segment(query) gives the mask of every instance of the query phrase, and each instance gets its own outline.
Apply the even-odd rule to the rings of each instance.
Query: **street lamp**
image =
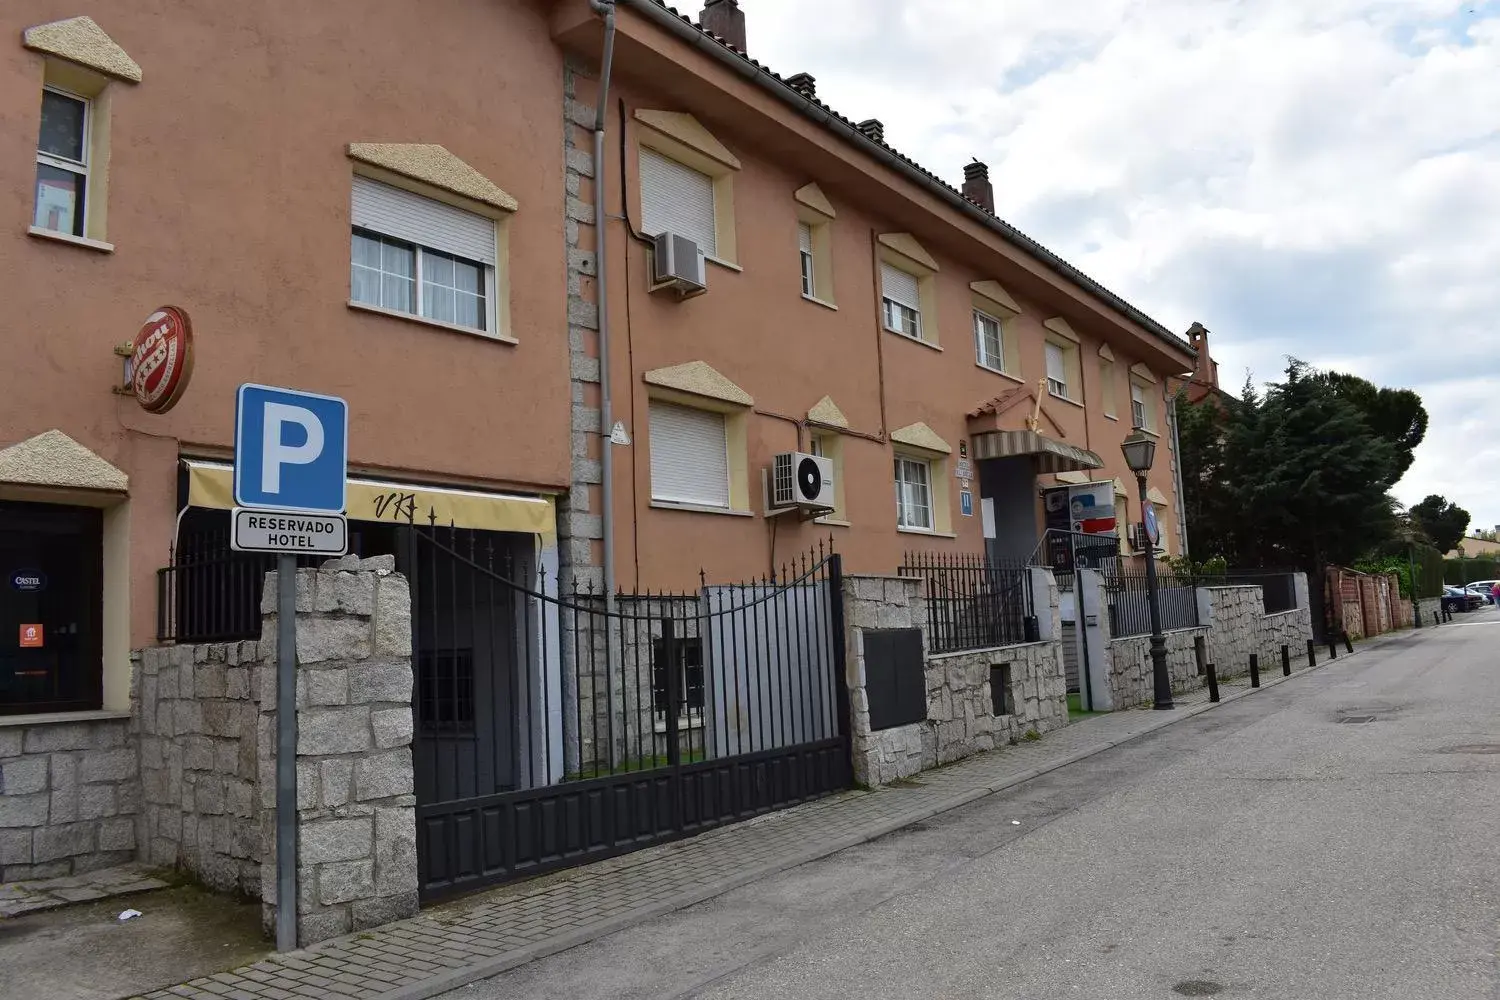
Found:
[[[1162,633],[1159,603],[1159,592],[1154,550],[1159,530],[1153,533],[1148,525],[1155,524],[1154,515],[1148,514],[1149,504],[1146,474],[1153,465],[1157,442],[1153,436],[1138,430],[1127,437],[1121,445],[1127,466],[1136,474],[1142,511],[1142,530],[1146,532],[1149,550],[1146,559],[1148,594],[1151,628],[1150,647],[1154,684],[1154,709],[1159,710],[1170,710],[1174,708],[1167,664],[1166,641]]]

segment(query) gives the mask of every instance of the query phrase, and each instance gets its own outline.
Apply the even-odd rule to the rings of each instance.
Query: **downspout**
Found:
[[[612,443],[610,437],[613,428],[607,250],[607,217],[604,161],[606,118],[616,30],[615,0],[590,0],[590,6],[604,21],[603,51],[596,98],[596,115],[593,136],[594,198],[596,245],[596,285],[600,380],[601,489],[601,516],[604,586],[607,610],[612,612],[616,587],[614,536],[615,523]]]
[[[1186,513],[1186,502],[1183,486],[1178,414],[1178,402],[1190,383],[1184,383],[1170,398],[1169,413],[1172,435],[1172,456],[1179,537],[1181,554],[1184,559],[1190,559]]]

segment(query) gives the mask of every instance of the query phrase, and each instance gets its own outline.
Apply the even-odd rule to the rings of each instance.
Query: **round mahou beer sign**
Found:
[[[152,313],[134,338],[131,355],[131,389],[142,408],[151,413],[163,413],[171,409],[180,399],[190,379],[193,365],[193,342],[190,321],[185,311],[175,306],[163,306]]]

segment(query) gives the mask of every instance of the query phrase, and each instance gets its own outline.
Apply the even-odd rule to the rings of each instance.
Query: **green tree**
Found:
[[[1453,551],[1463,540],[1471,519],[1470,513],[1440,495],[1431,495],[1412,507],[1409,512],[1413,523],[1431,542],[1433,546],[1443,553]]]
[[[1387,488],[1394,486],[1410,467],[1414,458],[1413,452],[1425,437],[1429,418],[1419,395],[1412,390],[1381,388],[1358,376],[1338,372],[1313,373],[1308,369],[1309,374],[1322,382],[1341,398],[1353,404],[1362,412],[1369,427],[1377,435],[1391,442],[1397,449],[1396,460]]]

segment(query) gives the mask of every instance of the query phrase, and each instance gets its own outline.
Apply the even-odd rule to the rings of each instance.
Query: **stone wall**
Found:
[[[927,660],[928,721],[921,733],[922,769],[927,769],[1019,740],[1030,731],[1046,733],[1068,724],[1067,687],[1059,642],[1048,641],[977,651],[931,656]],[[1009,690],[996,693],[992,686],[996,668],[1009,666]]]
[[[1422,627],[1427,627],[1432,625],[1441,618],[1441,598],[1435,597],[1418,599],[1418,606],[1421,618]],[[1433,615],[1439,616],[1436,620]]]
[[[1155,696],[1153,665],[1150,658],[1150,635],[1107,640],[1108,676],[1114,708],[1119,709],[1154,703]],[[1168,657],[1168,666],[1174,692],[1187,690],[1202,685],[1202,680],[1198,675],[1194,641],[1198,636],[1208,637],[1210,629],[1199,627],[1165,632]]]
[[[137,843],[134,817],[139,807],[140,783],[136,753],[130,741],[130,719],[121,717],[86,721],[6,720],[0,731],[0,882],[70,875],[134,860]]]
[[[1029,731],[1046,732],[1067,724],[1066,679],[1061,646],[1058,593],[1050,573],[1042,571],[1034,582],[1042,642],[938,655],[927,653],[926,604],[918,578],[846,576],[844,580],[847,673],[852,717],[853,766],[857,784],[876,787],[1019,739]],[[864,631],[913,628],[923,630],[923,666],[927,705],[925,720],[880,731],[871,731],[864,658]],[[998,714],[991,682],[993,668],[1008,667],[1010,689],[1002,694]]]
[[[153,864],[184,869],[215,890],[259,896],[261,845],[256,794],[259,763],[257,724],[262,682],[260,644],[252,641],[218,644],[144,648],[135,662],[135,709],[144,804],[137,825],[141,857]]]
[[[411,598],[407,580],[396,572],[390,555],[365,559],[349,556],[318,569],[297,572],[298,827],[299,945],[413,916],[418,910],[413,742]],[[268,930],[274,925],[276,897],[275,834],[276,696],[276,573],[267,574],[263,602],[258,724],[259,824],[265,862],[261,867],[262,916]]]

